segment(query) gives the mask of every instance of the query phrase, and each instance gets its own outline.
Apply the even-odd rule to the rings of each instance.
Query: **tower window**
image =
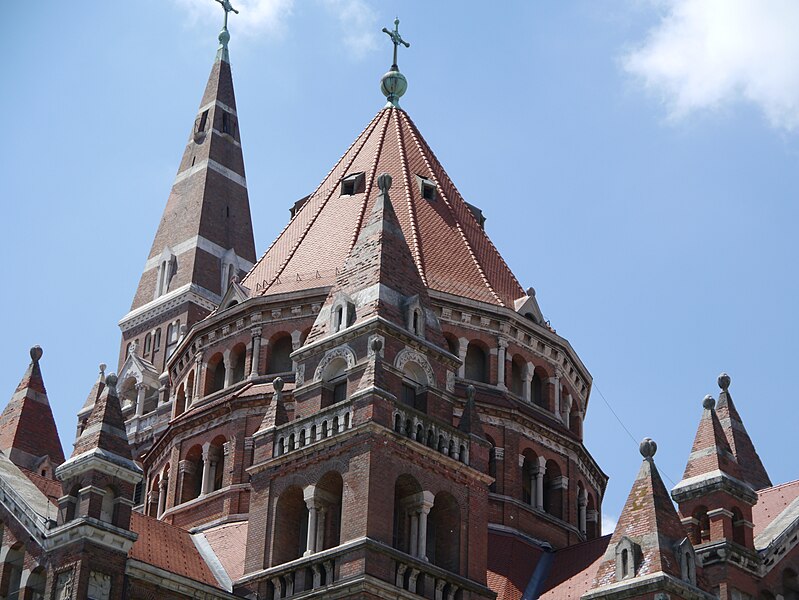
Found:
[[[336,384],[333,391],[333,402],[336,403],[340,402],[346,399],[347,391],[347,382],[343,381]]]
[[[232,116],[227,112],[222,112],[222,133],[226,134],[233,135],[233,127]]]
[[[208,115],[209,111],[205,110],[200,117],[196,130],[196,133],[201,133],[205,131],[207,124]]]

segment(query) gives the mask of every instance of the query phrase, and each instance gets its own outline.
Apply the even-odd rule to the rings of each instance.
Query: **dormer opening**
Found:
[[[616,580],[620,581],[634,577],[637,569],[640,555],[640,547],[629,538],[625,536],[618,543],[615,550],[616,558]]]
[[[417,179],[422,198],[428,201],[435,201],[437,198],[437,186],[433,181],[423,176],[417,175]]]
[[[227,134],[232,136],[234,132],[234,125],[232,116],[226,111],[222,111],[222,133]]]
[[[363,171],[346,176],[341,183],[341,196],[350,196],[364,192],[365,177]]]

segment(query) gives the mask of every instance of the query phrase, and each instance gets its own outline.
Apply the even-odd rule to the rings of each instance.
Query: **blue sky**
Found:
[[[608,518],[618,515],[641,460],[637,448],[609,411],[604,396],[637,440],[648,434],[660,444],[656,461],[670,484],[680,479],[707,392],[717,395],[716,375],[729,371],[735,400],[774,483],[798,478],[791,442],[796,426],[792,373],[797,355],[799,288],[796,277],[799,95],[799,7],[781,0],[696,0],[479,3],[347,0],[242,0],[231,20],[231,54],[258,253],[262,253],[288,219],[288,207],[312,190],[383,103],[378,80],[390,65],[390,44],[380,29],[400,14],[402,34],[412,45],[399,58],[410,87],[402,102],[466,199],[484,209],[489,234],[524,286],[534,286],[546,318],[570,341],[595,378],[586,424],[586,445],[611,478],[604,506]],[[0,105],[6,138],[0,153],[4,221],[0,278],[5,284],[1,302],[0,392],[10,397],[27,364],[30,345],[42,344],[45,379],[64,445],[71,448],[76,416],[102,361],[116,368],[119,340],[118,319],[127,312],[196,111],[215,52],[222,11],[213,0],[144,0],[135,2],[13,4],[7,8],[5,83]]]

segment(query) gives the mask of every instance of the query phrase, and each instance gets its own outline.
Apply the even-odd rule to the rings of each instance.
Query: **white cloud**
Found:
[[[353,55],[359,58],[374,50],[377,46],[377,34],[381,32],[377,24],[377,16],[374,10],[363,0],[322,0],[323,4],[336,16],[344,32],[343,41]]]
[[[613,533],[615,529],[617,522],[617,517],[607,514],[603,513],[601,521],[601,525],[602,535]]]
[[[658,25],[651,29],[644,43],[623,58],[624,69],[640,79],[648,89],[662,96],[672,118],[679,119],[695,111],[720,109],[742,100],[758,106],[773,127],[789,131],[799,128],[799,34],[799,3],[794,0],[665,0],[659,4],[665,7],[665,13]]]
[[[294,0],[230,0],[233,7],[240,11],[239,15],[233,14],[229,16],[231,30],[235,30],[236,34],[247,36],[266,34],[275,36],[280,34],[293,10]],[[213,0],[174,0],[185,13],[192,24],[199,22],[213,24],[221,27],[223,19],[223,10],[219,3]]]
[[[318,3],[334,16],[339,28],[339,35],[352,56],[359,58],[376,48],[378,30],[376,13],[366,0],[318,0]],[[230,15],[230,27],[234,35],[247,37],[265,35],[278,38],[289,25],[296,4],[295,0],[231,0],[233,7],[241,11],[239,15]],[[174,0],[187,17],[191,24],[215,25],[221,27],[224,14],[219,3],[213,0]]]

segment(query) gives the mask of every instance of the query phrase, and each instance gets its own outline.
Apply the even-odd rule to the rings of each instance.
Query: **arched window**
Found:
[[[147,333],[144,339],[144,343],[143,356],[148,356],[151,350],[152,344],[152,337],[151,333]]]
[[[194,371],[192,370],[189,374],[187,378],[186,387],[186,406],[187,408],[191,406],[194,394],[195,388],[195,380]]]
[[[303,492],[298,486],[291,486],[279,495],[276,510],[274,524],[274,538],[272,562],[272,566],[279,565],[298,558],[303,555],[306,549],[308,525],[308,516],[309,512],[305,501]]]
[[[697,544],[705,543],[710,541],[710,525],[707,508],[703,506],[695,508],[693,515],[692,515],[696,522],[694,525],[696,529],[693,542]]]
[[[285,332],[277,336],[270,341],[268,355],[268,365],[267,374],[287,373],[291,372],[293,368],[293,363],[290,357],[293,350],[291,336]]]
[[[178,416],[185,412],[186,406],[186,397],[185,388],[184,384],[180,384],[176,395],[175,410],[174,415]]]
[[[161,328],[157,328],[155,331],[153,341],[153,353],[160,351],[161,341]]]
[[[25,550],[22,544],[18,542],[8,551],[3,568],[3,578],[7,583],[7,594],[6,598],[9,600],[19,600],[19,594],[22,574],[24,566],[24,562]]]
[[[177,346],[179,338],[180,320],[178,320],[168,325],[167,329],[166,352],[166,357],[170,358]]]
[[[225,388],[226,370],[222,353],[216,353],[208,362],[206,373],[206,385],[205,394],[209,395]]]
[[[543,509],[552,516],[563,519],[563,479],[561,470],[558,464],[551,460],[547,460],[545,466],[546,468],[543,481]]]
[[[402,474],[395,482],[393,522],[393,547],[412,556],[416,556],[419,547],[413,547],[413,543],[412,536],[413,520],[418,516],[417,505],[422,496],[422,488],[418,481],[412,476],[408,474]],[[416,525],[418,529],[418,519]]]
[[[524,397],[524,387],[525,383],[524,378],[525,371],[527,367],[523,358],[519,355],[514,355],[511,365],[511,372],[510,391],[520,397]]]
[[[202,475],[203,465],[202,448],[199,444],[190,448],[180,466],[181,478],[181,502],[187,502],[200,496],[202,488]]]
[[[25,587],[27,594],[26,598],[33,600],[44,600],[46,577],[46,572],[43,566],[37,566],[29,575]],[[13,598],[13,596],[9,596],[9,598]]]
[[[531,384],[532,390],[532,403],[543,408],[548,408],[548,403],[545,397],[545,391],[543,378],[540,369],[535,369],[533,375]]]
[[[524,458],[522,468],[522,501],[532,506],[537,506],[537,483],[539,467],[539,460],[536,454],[530,449],[526,449],[523,453]]]
[[[237,383],[244,380],[245,376],[246,348],[244,344],[240,343],[233,347],[231,351],[230,362],[232,371],[231,374],[231,383]]]
[[[459,573],[460,569],[460,509],[454,497],[446,492],[439,492],[435,497],[435,501],[428,517],[427,528],[427,558],[431,563],[454,573]]]
[[[313,506],[317,509],[315,542],[313,550],[317,552],[336,547],[341,544],[341,519],[343,480],[340,474],[335,471],[330,471],[321,478],[315,488],[313,500]]]
[[[465,377],[470,380],[479,382],[488,383],[488,363],[487,354],[484,348],[478,342],[470,342],[467,347],[467,351],[465,359]]]
[[[222,489],[224,482],[225,465],[224,446],[226,440],[224,436],[217,436],[211,442],[208,453],[209,459],[209,477],[210,487],[209,492],[216,491]]]

